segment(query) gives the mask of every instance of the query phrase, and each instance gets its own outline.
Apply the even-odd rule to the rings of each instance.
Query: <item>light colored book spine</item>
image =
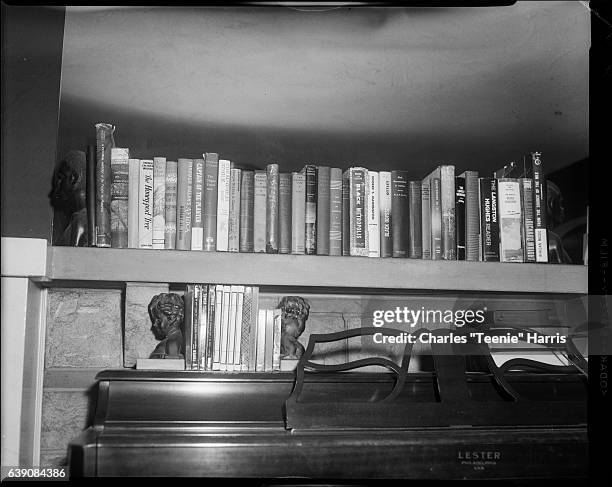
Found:
[[[251,315],[253,308],[253,288],[249,286],[245,286],[242,302],[242,311],[240,316],[241,320],[241,334],[240,357],[240,370],[244,372],[249,371],[251,360]]]
[[[139,195],[140,173],[140,159],[128,159],[129,169],[128,210],[128,248],[139,248]]]
[[[153,249],[164,249],[165,245],[165,208],[166,174],[166,157],[154,157],[154,189],[153,224]]]
[[[117,248],[128,248],[128,220],[129,176],[129,149],[112,147],[111,150],[111,185],[110,206],[111,228],[111,246]]]
[[[266,167],[266,180],[267,184],[266,197],[266,243],[265,248],[267,253],[278,253],[279,211],[279,168],[278,164],[268,164]]]
[[[234,369],[235,334],[236,334],[237,297],[239,286],[232,285],[231,288],[229,314],[229,321],[227,339],[227,350],[226,371],[233,371]]]
[[[177,181],[177,236],[176,249],[181,250],[191,250],[191,210],[192,188],[192,167],[193,163],[192,159],[184,158],[178,158]]]
[[[367,229],[367,206],[369,189],[368,178],[368,170],[362,167],[348,168],[350,189],[350,256],[369,256],[369,233]]]
[[[192,167],[192,181],[191,216],[191,250],[203,251],[203,196],[204,174],[204,159],[194,159]]]
[[[233,371],[241,371],[242,347],[242,325],[243,305],[245,290],[244,286],[237,286],[236,298],[235,321],[234,344],[234,354]]]
[[[476,171],[464,171],[460,176],[465,177],[465,230],[466,252],[466,260],[471,261],[479,261],[480,224],[480,217],[479,210],[480,206],[479,191],[479,173]]]
[[[330,232],[329,238],[330,244],[329,255],[342,255],[342,172],[340,168],[331,168],[330,171]]]
[[[305,250],[304,244],[305,242],[305,193],[306,189],[305,180],[305,174],[293,171],[292,176],[292,228],[291,253],[296,254],[304,254]]]
[[[392,207],[392,196],[391,171],[379,171],[379,207],[380,253],[381,257],[392,257],[391,215]]]
[[[139,205],[139,248],[152,249],[153,225],[153,193],[154,189],[153,166],[153,160],[140,160]]]
[[[431,248],[431,211],[430,188],[430,177],[425,177],[421,183],[421,207],[422,215],[421,219],[422,227],[422,259],[432,259]]]
[[[257,339],[256,362],[256,372],[263,372],[265,369],[265,354],[266,332],[266,328],[267,310],[263,309],[258,309],[257,330]]]
[[[239,252],[240,242],[240,221],[241,199],[241,170],[233,167],[230,171],[230,197],[229,220],[228,252]]]
[[[231,174],[230,172],[231,164],[229,160],[219,159],[218,186],[217,217],[217,236],[216,251],[228,251],[229,245],[229,222],[230,200],[230,181]]]
[[[272,367],[272,371],[280,371],[281,351],[280,353],[281,345],[281,309],[274,309],[272,318],[273,320],[273,334]]]
[[[441,165],[440,170],[441,204],[442,220],[442,227],[441,231],[442,239],[442,256],[444,260],[456,260],[457,255],[456,248],[455,196],[455,167],[452,165]]]
[[[164,243],[164,249],[175,249],[176,245],[177,221],[176,223],[177,205],[177,161],[167,161],[166,166],[165,193],[165,220]]]
[[[380,225],[379,202],[379,174],[375,171],[368,171],[368,182],[369,186],[367,210],[367,217],[369,257],[380,257]]]
[[[248,371],[252,372],[256,371],[258,338],[257,331],[259,311],[259,288],[255,286],[252,289],[251,310],[250,323],[249,350],[249,356]]]
[[[267,178],[266,171],[260,170],[256,170],[254,178],[254,252],[266,252],[266,211],[267,189]]]
[[[223,290],[224,286],[217,285],[215,295],[214,331],[214,337],[213,358],[212,371],[220,371],[221,350],[223,307],[222,308],[223,298]]]
[[[265,330],[265,345],[264,372],[271,372],[273,365],[273,356],[274,334],[274,309],[266,309]]]
[[[520,186],[517,179],[507,178],[500,178],[498,181],[498,212],[500,235],[500,262],[523,262],[523,254],[521,230],[521,207]]]
[[[222,312],[221,331],[221,338],[220,343],[221,350],[220,357],[220,371],[227,371],[228,343],[228,336],[230,320],[231,292],[231,286],[225,285],[227,286],[223,286]]]

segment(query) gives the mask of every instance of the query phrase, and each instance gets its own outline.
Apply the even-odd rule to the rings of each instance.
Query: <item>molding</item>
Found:
[[[1,237],[1,273],[2,277],[42,277],[46,276],[47,270],[47,248],[48,242],[44,239]]]

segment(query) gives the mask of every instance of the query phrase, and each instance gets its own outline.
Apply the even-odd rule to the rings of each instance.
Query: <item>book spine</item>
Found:
[[[148,249],[152,248],[153,222],[153,160],[140,160],[140,167],[139,200],[139,248],[144,248]]]
[[[312,255],[316,254],[317,246],[316,226],[317,208],[317,167],[313,165],[306,165],[303,170],[306,178],[305,215],[305,254]]]
[[[420,259],[422,258],[422,224],[421,219],[422,215],[421,200],[421,180],[414,180],[408,183],[409,220],[409,257]]]
[[[233,167],[230,171],[230,200],[229,223],[228,252],[239,252],[240,248],[240,223],[241,185],[241,170]]]
[[[517,179],[507,178],[498,179],[498,201],[499,217],[500,239],[500,262],[523,262],[523,255],[521,229],[521,208],[520,187]]]
[[[111,219],[111,246],[117,248],[128,248],[128,223],[129,173],[129,149],[112,147],[111,152],[111,199],[110,203]]]
[[[304,174],[297,172],[292,172],[292,213],[291,230],[292,234],[291,251],[294,254],[305,254],[305,209],[306,187],[306,180]]]
[[[343,174],[342,181],[342,256],[350,256],[350,244],[351,240],[350,225],[350,218],[351,212],[350,203],[351,199],[350,192],[350,174],[348,170]]]
[[[220,371],[227,371],[228,369],[227,365],[228,361],[228,338],[230,323],[231,290],[231,286],[223,286],[222,311],[221,330],[220,345],[221,349],[220,354]]]
[[[265,248],[266,252],[274,254],[278,253],[279,241],[279,178],[279,168],[278,164],[268,164],[266,167],[266,180],[267,184],[266,197],[266,243]]]
[[[154,185],[153,208],[153,249],[164,249],[165,245],[165,198],[166,176],[166,157],[154,157]]]
[[[280,371],[280,365],[281,355],[280,351],[281,345],[281,310],[279,309],[272,310],[273,314],[273,336],[272,359],[272,371]]]
[[[408,186],[407,175],[405,171],[391,171],[392,185],[392,214],[391,218],[393,247],[392,256],[396,258],[403,258],[408,257],[410,244],[409,211]]]
[[[206,347],[204,357],[204,370],[211,371],[213,370],[214,349],[215,339],[215,324],[216,286],[214,285],[209,285],[208,288],[207,305],[208,303],[207,314]]]
[[[331,168],[326,166],[318,166],[317,171],[317,205],[316,228],[316,255],[329,255],[330,249],[330,205],[331,207],[330,193]]]
[[[228,251],[229,245],[229,222],[230,188],[231,164],[229,160],[224,160],[220,159],[219,162],[217,211],[217,230],[216,251]]]
[[[175,249],[176,245],[177,221],[176,223],[177,207],[177,161],[167,161],[166,166],[165,191],[165,219],[164,242],[164,249]]]
[[[239,248],[240,252],[254,252],[254,246],[254,171],[243,170],[241,176],[241,185],[240,222],[239,239],[240,243]]]
[[[393,252],[392,229],[391,215],[392,207],[392,193],[391,172],[387,171],[381,171],[379,174],[379,191],[380,199],[379,203],[380,211],[380,243],[381,257],[392,257]]]
[[[432,258],[431,236],[431,219],[430,182],[430,178],[424,178],[421,183],[421,212],[422,234],[422,258],[429,260]]]
[[[86,191],[87,225],[88,246],[95,246],[96,240],[95,232],[96,212],[96,146],[92,144],[87,145],[86,162]],[[138,184],[136,182],[135,196],[137,201]],[[134,224],[132,234],[137,228],[137,220]],[[132,180],[130,175],[130,191],[132,191]],[[135,244],[133,248],[137,247],[137,240]],[[128,238],[129,242],[135,242],[132,240]],[[128,221],[128,232],[130,223]],[[138,174],[135,179],[138,180]],[[128,212],[128,219],[130,214]]]
[[[531,263],[536,262],[535,249],[534,215],[533,206],[533,180],[530,178],[519,178],[521,193],[522,227],[524,257],[524,261]]]
[[[497,207],[497,180],[494,178],[479,178],[480,192],[481,235],[482,257],[483,261],[499,261],[499,229]]]
[[[184,303],[185,308],[184,315],[184,346],[185,366],[186,370],[191,370],[191,364],[190,360],[192,353],[192,329],[194,322],[194,292],[195,284],[187,284],[184,295]]]
[[[242,304],[242,312],[240,316],[241,322],[241,332],[240,355],[240,370],[246,372],[250,370],[251,360],[251,319],[253,295],[253,288],[249,286],[245,286]]]
[[[217,235],[218,189],[219,165],[219,159],[217,153],[205,153],[203,193],[203,250],[208,251],[216,251]]]
[[[202,291],[200,283],[194,286],[193,315],[193,320],[191,330],[191,355],[189,356],[190,368],[192,370],[198,370],[199,335],[201,314],[201,295]]]
[[[140,159],[129,159],[129,177],[128,204],[128,248],[138,248],[139,246],[138,234],[139,230],[139,196],[140,174]]]
[[[193,160],[185,158],[179,158],[177,166],[177,230],[176,249],[181,250],[191,250],[191,210],[192,188],[192,168]]]
[[[192,166],[192,174],[191,225],[191,250],[203,251],[203,195],[204,173],[204,159],[194,159]]]
[[[292,211],[292,177],[291,173],[281,173],[279,176],[279,253],[286,254],[291,253],[291,241],[292,223],[291,219]]]
[[[234,369],[235,333],[236,335],[236,317],[238,286],[233,286],[232,284],[231,288],[228,331],[227,340],[227,364],[226,371],[233,371]]]
[[[215,285],[215,297],[214,320],[214,345],[212,371],[220,371],[222,341],[223,333],[223,302],[224,286],[220,285]]]
[[[266,309],[265,330],[265,347],[264,370],[266,372],[271,372],[273,365],[273,356],[274,334],[274,309]]]
[[[543,172],[541,152],[533,152],[531,155],[534,184],[534,226],[535,246],[536,262],[544,263],[548,261],[547,215],[546,183]]]
[[[255,286],[252,289],[251,313],[249,345],[250,353],[250,360],[248,366],[248,371],[252,372],[256,371],[256,367],[258,339],[257,331],[259,308],[259,288]]]
[[[234,356],[233,371],[242,371],[242,322],[243,306],[245,290],[245,286],[237,286],[236,307],[235,313]]]
[[[351,237],[350,248],[350,256],[368,256],[369,252],[369,244],[367,224],[367,205],[369,189],[367,173],[367,169],[361,168],[349,168],[350,196],[350,233]]]
[[[96,131],[96,143],[97,147],[96,160],[96,247],[111,247],[111,217],[110,213],[111,191],[111,148],[114,146],[113,139],[114,126],[106,123],[99,123],[95,125]]]
[[[338,256],[342,255],[342,172],[340,168],[330,168],[330,214],[329,218],[330,222],[330,244],[329,255],[333,255]]]
[[[379,201],[380,197],[379,190],[379,173],[374,171],[368,171],[368,183],[369,187],[367,203],[367,220],[369,257],[381,257],[380,240],[380,205]]]
[[[479,187],[478,172],[474,171],[464,171],[465,183],[465,232],[466,260],[471,261],[476,261],[480,260],[479,243],[480,238],[479,193]]]
[[[206,361],[207,357],[206,353],[206,349],[208,338],[207,332],[208,332],[208,285],[200,285],[200,295],[199,318],[198,349],[197,358],[198,370],[206,370]]]
[[[265,371],[265,362],[266,340],[266,325],[267,313],[265,309],[258,309],[257,330],[257,340],[256,363],[256,371],[261,372]]]
[[[267,178],[266,171],[262,170],[256,170],[254,177],[254,252],[259,253],[261,252],[266,253],[266,216],[267,194]]]
[[[442,226],[442,256],[444,260],[456,260],[456,245],[455,222],[455,168],[451,165],[440,166],[441,196]]]
[[[455,189],[456,197],[455,202],[456,216],[455,220],[456,224],[457,260],[466,260],[466,188],[465,190],[466,181],[464,177],[456,177],[455,182]]]
[[[431,209],[431,235],[432,257],[433,260],[438,260],[442,259],[442,222],[441,199],[441,180],[437,177],[433,177],[430,181],[431,187],[430,191]]]

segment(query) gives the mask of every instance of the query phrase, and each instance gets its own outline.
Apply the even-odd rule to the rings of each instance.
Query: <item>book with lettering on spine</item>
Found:
[[[259,288],[255,286],[252,288],[251,311],[250,331],[249,342],[249,356],[248,371],[252,372],[256,371],[257,350],[258,344],[258,337],[257,332],[259,308]]]
[[[217,153],[204,153],[204,162],[203,197],[203,207],[202,211],[203,227],[203,250],[208,251],[215,251],[217,243],[217,223],[218,189],[219,158]]]
[[[534,215],[533,194],[533,179],[529,178],[519,178],[520,189],[521,193],[522,225],[522,232],[524,256],[524,261],[530,263],[536,262],[535,249]]]
[[[279,253],[286,254],[291,253],[291,246],[292,224],[291,218],[292,212],[292,177],[291,173],[280,173],[279,178]]]
[[[266,218],[267,196],[267,176],[265,170],[256,170],[254,177],[254,252],[259,253],[266,253]]]
[[[204,159],[194,159],[192,166],[192,196],[191,213],[192,217],[191,224],[191,250],[203,251],[203,198],[204,176],[204,167],[205,163]]]
[[[391,221],[392,201],[391,178],[391,171],[379,171],[379,200],[380,250],[380,257],[392,257],[393,249]]]
[[[221,351],[222,347],[221,344],[223,336],[223,303],[224,285],[216,285],[215,288],[214,322],[214,338],[212,371],[217,371],[221,370],[220,363],[221,365]]]
[[[353,167],[344,172],[348,175],[350,200],[349,205],[350,256],[363,256],[367,257],[369,254],[369,244],[367,222],[367,206],[369,190],[368,177],[368,169],[361,167]]]
[[[132,158],[128,160],[129,169],[128,210],[128,223],[127,227],[128,235],[128,248],[139,248],[139,196],[140,174],[140,160]]]
[[[198,336],[197,359],[197,370],[206,370],[206,358],[207,360],[206,350],[208,339],[208,299],[209,293],[208,286],[204,284],[199,284],[200,290],[199,314],[198,327],[199,327]]]
[[[466,192],[465,188],[466,182],[465,177],[459,177],[458,175],[455,179],[455,187],[456,197],[455,204],[456,216],[455,220],[456,224],[457,260],[466,260],[466,227],[465,223],[466,215]]]
[[[306,179],[305,174],[298,172],[292,172],[292,203],[291,226],[291,253],[296,254],[305,254],[305,212],[306,190]]]
[[[154,194],[153,199],[154,203],[153,208],[153,249],[164,249],[165,243],[165,201],[166,179],[166,157],[154,157]]]
[[[198,370],[198,364],[199,366],[198,358],[199,336],[201,312],[201,300],[202,288],[201,284],[196,284],[194,285],[192,317],[193,316],[191,331],[191,354],[186,357],[186,364],[189,363],[188,369],[192,370]]]
[[[426,177],[421,182],[421,210],[422,238],[421,237],[422,245],[422,259],[432,260],[431,217],[431,200],[430,196],[431,190],[430,178]]]
[[[391,172],[392,194],[392,214],[391,218],[392,230],[393,251],[392,256],[395,258],[406,258],[409,256],[410,236],[409,206],[408,185],[408,175],[406,171],[395,170]]]
[[[441,181],[439,177],[432,177],[430,180],[430,193],[431,215],[431,238],[432,260],[440,260],[443,258],[442,253],[442,221],[441,198]]]
[[[242,170],[241,175],[241,186],[240,195],[241,199],[240,206],[240,219],[239,242],[239,252],[254,252],[254,172],[249,170]]]
[[[266,222],[265,226],[266,232],[266,242],[265,247],[266,253],[278,254],[279,224],[279,168],[278,164],[268,164],[266,167],[266,181],[267,185],[266,194]]]
[[[272,371],[280,371],[281,351],[281,321],[282,313],[280,309],[277,308],[272,310],[273,329],[272,334],[273,345],[272,348]]]
[[[440,165],[440,172],[441,207],[442,217],[442,257],[446,260],[456,260],[455,207],[455,167],[452,165]]]
[[[154,188],[153,173],[153,160],[140,160],[139,205],[139,248],[152,249],[153,225],[153,192]]]
[[[465,171],[458,176],[465,178],[465,254],[466,252],[465,260],[472,261],[478,261],[480,257],[479,243],[480,237],[480,224],[479,209],[480,205],[479,194],[479,173],[476,171]]]
[[[241,169],[235,168],[230,168],[230,195],[229,224],[228,251],[233,252],[239,252],[240,248],[240,223],[241,185]]]
[[[177,222],[176,220],[177,210],[177,161],[166,161],[166,167],[165,190],[165,220],[164,243],[164,249],[176,249],[176,244]]]
[[[192,188],[192,170],[193,160],[188,158],[179,158],[177,165],[177,226],[176,249],[181,250],[191,250],[191,210]]]
[[[110,209],[111,197],[111,150],[114,145],[113,133],[115,129],[113,125],[105,123],[99,123],[95,125],[96,131],[96,198],[95,202],[96,212],[95,223],[96,221],[96,229],[95,234],[97,247],[111,247],[111,213]]]
[[[96,247],[96,226],[95,222],[96,214],[96,148],[95,144],[88,144],[86,155],[86,167],[85,172],[86,182],[85,187],[87,215],[87,245],[91,247]],[[130,186],[129,192],[134,192],[137,202],[138,181],[136,184],[136,189],[132,190],[133,179],[131,165],[130,166],[130,174],[129,178]],[[129,248],[136,248],[138,244],[134,239],[128,236]],[[131,221],[130,218],[130,210],[128,209],[128,233]],[[129,199],[128,207],[134,209],[134,205]],[[137,220],[133,225],[134,231],[137,231]],[[136,181],[138,180],[138,174],[136,174]],[[137,216],[137,206],[135,210]]]
[[[518,179],[512,178],[500,178],[497,180],[498,190],[498,202],[500,238],[500,262],[523,262],[522,234],[521,215],[521,202],[520,187]]]
[[[317,242],[316,229],[317,205],[317,167],[314,165],[307,165],[301,170],[305,176],[305,184],[306,188],[305,193],[305,253],[308,255],[312,255],[316,254],[316,246]]]
[[[380,208],[379,177],[379,173],[375,171],[368,171],[368,182],[369,188],[367,202],[367,218],[369,257],[381,257],[380,240]]]
[[[191,370],[191,364],[190,359],[192,355],[192,331],[194,320],[194,298],[195,284],[187,284],[185,289],[184,296],[184,345],[185,367],[186,370]]]
[[[253,288],[250,286],[245,286],[242,301],[241,313],[239,317],[241,325],[240,356],[240,371],[245,372],[249,371],[251,360],[251,328],[252,318],[251,314],[253,309]]]
[[[208,285],[206,317],[206,338],[205,349],[203,359],[203,370],[212,371],[213,369],[214,348],[215,332],[215,315],[216,293],[216,285]]]
[[[342,255],[342,172],[340,168],[330,168],[330,214],[329,219],[330,223],[329,242],[329,255],[333,255],[338,256]]]
[[[218,167],[219,171],[218,176],[218,188],[217,211],[217,232],[216,251],[228,251],[229,243],[229,207],[230,203],[231,161],[220,159]]]
[[[258,309],[257,327],[256,338],[257,336],[256,357],[256,372],[265,372],[266,344],[266,332],[267,310],[262,308]]]
[[[111,150],[111,197],[110,204],[111,226],[111,245],[115,248],[128,248],[128,228],[129,168],[129,149],[112,147]]]
[[[316,232],[316,255],[329,255],[330,227],[330,190],[331,168],[327,166],[317,166],[317,201]]]
[[[497,207],[497,179],[486,177],[479,178],[480,191],[480,214],[482,261],[500,261],[499,250],[499,227]]]
[[[410,180],[408,183],[409,220],[409,250],[408,257],[411,258],[422,259],[422,225],[421,220],[422,216],[421,203],[421,180]]]
[[[536,262],[543,263],[548,262],[548,247],[547,224],[547,206],[546,183],[544,176],[542,164],[542,156],[541,152],[532,152],[526,157],[531,159],[531,173],[534,181],[533,185],[534,215],[534,229]]]
[[[232,285],[231,287],[228,329],[227,338],[227,348],[226,371],[234,371],[234,357],[235,345],[236,323],[237,302],[237,298],[239,291],[239,286]]]
[[[241,361],[242,355],[242,323],[243,307],[245,290],[244,286],[237,286],[235,315],[234,346],[234,354],[233,371],[242,371]]]
[[[229,285],[222,286],[223,295],[221,307],[222,313],[221,323],[220,350],[220,371],[228,371],[228,348],[229,342],[228,338],[230,325],[231,294],[231,286]]]

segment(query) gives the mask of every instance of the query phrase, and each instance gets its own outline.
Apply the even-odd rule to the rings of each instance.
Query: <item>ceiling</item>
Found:
[[[232,157],[261,166],[272,159],[286,161],[291,168],[307,162],[397,168],[408,165],[423,175],[433,163],[443,161],[467,168],[491,170],[530,150],[543,150],[548,170],[588,157],[588,55],[590,44],[590,14],[582,2],[527,2],[501,7],[447,8],[340,8],[318,11],[289,8],[202,7],[106,8],[67,7],[66,14],[62,73],[60,136],[65,151],[93,132],[92,123],[104,121],[116,124],[118,145],[131,146],[135,157],[149,157],[163,149],[171,159],[203,151],[230,152]]]

